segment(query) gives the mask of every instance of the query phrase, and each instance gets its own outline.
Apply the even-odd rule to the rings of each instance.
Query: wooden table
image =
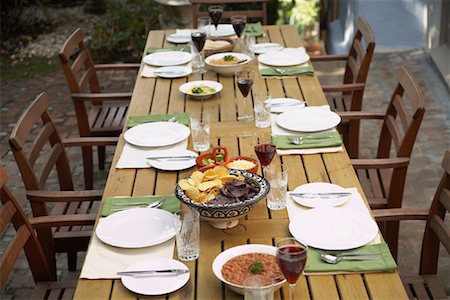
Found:
[[[253,143],[255,138],[262,138],[270,135],[270,129],[257,129],[253,123],[242,123],[235,120],[242,110],[242,95],[235,89],[233,77],[224,77],[208,71],[203,78],[223,83],[224,88],[218,95],[202,101],[187,98],[178,91],[179,86],[189,79],[183,78],[173,80],[161,79],[138,78],[135,87],[129,110],[129,115],[158,114],[186,111],[195,116],[199,116],[202,110],[210,113],[212,122],[211,131],[213,145],[227,145],[231,155],[254,156]],[[267,209],[265,200],[261,200],[256,206],[235,228],[223,231],[213,228],[206,222],[201,223],[201,252],[198,261],[186,263],[191,271],[191,278],[185,287],[169,295],[169,299],[240,299],[241,296],[224,287],[214,275],[211,268],[214,259],[222,250],[238,245],[248,243],[261,243],[273,245],[275,240],[289,236],[287,210],[271,211]],[[407,297],[398,274],[390,273],[339,275],[331,276],[319,275],[300,278],[297,285],[297,298],[302,299],[366,299],[401,299]],[[289,172],[289,188],[292,189],[299,185],[309,182],[330,182],[346,187],[357,187],[360,193],[364,195],[346,152],[329,154],[307,155],[291,155],[274,158],[273,164]],[[121,137],[112,165],[103,196],[161,194],[173,193],[174,187],[178,180],[190,174],[194,169],[178,172],[163,172],[152,169],[114,169],[123,147],[124,141]],[[316,77],[301,76],[297,78],[279,79],[261,79],[258,75],[254,82],[253,93],[268,89],[273,97],[289,97],[301,99],[307,99],[308,105],[323,105],[327,102]],[[75,299],[135,299],[139,296],[126,290],[119,280],[91,280],[79,279]],[[294,26],[266,26],[266,37],[258,38],[258,42],[277,42],[289,47],[298,47],[302,45]],[[171,47],[164,39],[171,31],[150,31],[146,47]],[[287,283],[280,291],[276,292],[276,299],[289,297]],[[188,81],[201,79],[200,75],[192,75]],[[250,66],[257,70],[256,62],[252,62]],[[162,295],[155,299],[166,299]]]

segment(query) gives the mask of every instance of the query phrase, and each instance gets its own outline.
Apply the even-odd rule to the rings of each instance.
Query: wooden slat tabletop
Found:
[[[212,72],[207,72],[202,78],[223,83],[224,89],[218,94],[205,100],[194,100],[186,97],[177,90],[184,82],[202,79],[199,75],[170,80],[138,77],[129,109],[129,115],[158,114],[177,112],[188,112],[194,116],[200,116],[202,111],[209,112],[211,117],[211,141],[213,145],[224,145],[228,147],[231,156],[255,156],[252,145],[256,139],[263,139],[270,136],[270,129],[257,129],[253,123],[242,123],[236,121],[242,109],[242,96],[235,86],[233,77],[220,76]],[[148,298],[157,299],[192,299],[243,299],[241,296],[224,287],[212,272],[211,266],[215,257],[223,250],[238,245],[248,243],[260,243],[273,245],[277,239],[289,236],[287,210],[271,211],[267,209],[265,200],[261,200],[245,219],[241,219],[237,227],[227,230],[220,230],[213,228],[206,222],[201,222],[201,237],[200,256],[197,261],[186,263],[192,273],[189,282],[181,289],[168,295]],[[300,276],[297,286],[297,299],[406,299],[407,296],[397,272],[368,274]],[[292,155],[275,158],[273,162],[277,168],[289,171],[289,188],[292,189],[301,184],[318,181],[335,183],[344,187],[357,187],[360,193],[364,195],[346,152],[311,155]],[[174,187],[178,180],[190,174],[194,169],[178,172],[164,172],[153,169],[114,169],[123,147],[124,141],[120,138],[105,189],[104,196],[162,194],[173,193]],[[327,103],[317,78],[305,76],[282,79],[262,79],[258,75],[254,82],[253,92],[269,90],[273,97],[289,97],[306,100],[309,105],[323,105]],[[79,279],[75,295],[75,299],[136,299],[141,297],[125,289],[119,280],[93,280]],[[294,27],[286,25],[280,26],[265,26],[266,36],[258,38],[258,42],[276,42],[289,47],[300,47],[302,43]],[[150,31],[146,47],[171,47],[165,40],[166,36],[174,31]],[[274,294],[276,299],[288,299],[288,284]],[[252,61],[249,65],[257,72],[257,65]]]

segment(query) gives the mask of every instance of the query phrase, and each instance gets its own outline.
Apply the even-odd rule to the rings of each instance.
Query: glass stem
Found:
[[[295,300],[295,286],[297,285],[293,284],[289,284],[289,292],[290,296],[289,299],[291,300]]]

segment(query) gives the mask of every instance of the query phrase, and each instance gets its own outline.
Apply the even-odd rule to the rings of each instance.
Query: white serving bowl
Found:
[[[252,58],[247,55],[242,53],[227,52],[223,52],[225,53],[219,53],[206,57],[205,62],[209,69],[217,73],[222,75],[231,76],[235,74],[235,72],[242,70],[244,66],[248,64]],[[220,59],[227,55],[232,55],[237,57],[241,60],[247,60],[244,62],[242,62],[238,64],[228,65],[212,65],[210,62],[215,59]]]
[[[239,255],[251,253],[261,253],[270,254],[276,256],[276,247],[260,244],[247,244],[230,248],[224,251],[217,256],[213,262],[212,269],[216,277],[228,286],[232,290],[239,294],[244,295],[244,289],[242,285],[238,285],[227,281],[223,278],[221,270],[224,264],[231,259]],[[274,285],[274,290],[278,290],[286,282],[286,278]]]

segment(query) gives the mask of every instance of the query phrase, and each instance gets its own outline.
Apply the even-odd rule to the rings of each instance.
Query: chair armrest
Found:
[[[344,92],[361,91],[364,89],[365,85],[364,83],[349,83],[349,84],[329,85],[323,85],[321,86],[323,91],[326,92]]]
[[[132,93],[73,93],[71,98],[75,101],[86,101],[90,102],[95,101],[97,102],[102,101],[127,101],[131,100]]]
[[[63,139],[63,144],[65,147],[82,146],[116,146],[119,138],[117,137],[73,137],[75,138],[71,138]]]
[[[75,191],[47,191],[35,190],[31,190],[26,192],[27,197],[30,201],[39,202],[66,202],[89,201],[100,201],[103,195],[103,191],[97,190]]]
[[[385,169],[403,167],[407,167],[409,163],[409,158],[403,157],[399,157],[401,158],[386,158],[364,159],[352,159],[350,160],[352,164],[355,169]]]
[[[396,208],[394,209],[375,209],[371,211],[376,221],[380,222],[387,221],[410,220],[427,220],[429,213],[428,209],[416,208]]]
[[[119,64],[98,64],[94,65],[96,71],[108,71],[125,70],[129,70],[131,71],[136,70],[137,72],[138,68],[139,70],[140,64],[136,63],[123,63]]]
[[[344,55],[319,55],[315,56],[311,56],[310,58],[311,62],[322,62],[339,61],[346,61],[348,58],[348,56]]]
[[[354,111],[339,112],[341,111],[337,112],[342,119],[347,120],[353,120],[357,119],[361,120],[366,119],[380,120],[384,120],[385,116],[385,113],[379,112],[374,112]]]
[[[73,226],[94,225],[97,214],[80,214],[78,215],[70,214],[68,215],[55,215],[45,216],[30,218],[29,220],[34,229],[65,226]]]

